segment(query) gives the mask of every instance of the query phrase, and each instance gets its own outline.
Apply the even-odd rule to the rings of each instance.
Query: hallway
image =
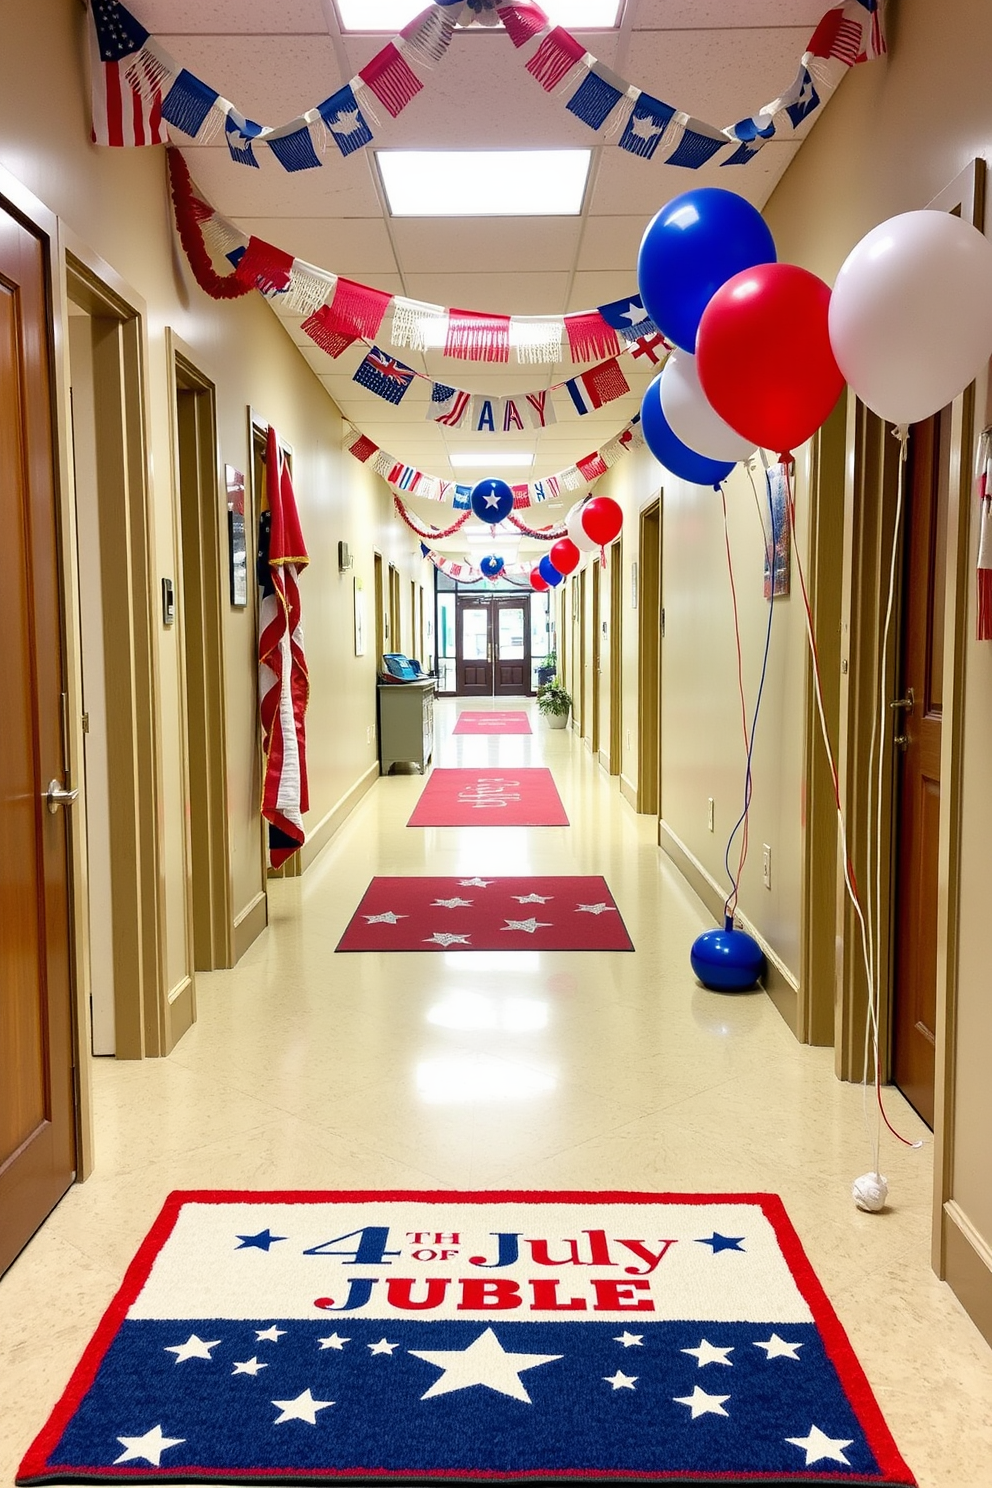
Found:
[[[97,1172],[68,1195],[0,1284],[1,1483],[11,1482],[22,1451],[42,1423],[168,1192],[177,1188],[512,1188],[772,1191],[780,1194],[875,1389],[892,1431],[923,1488],[987,1488],[992,1448],[992,1355],[950,1291],[929,1269],[931,1145],[916,1153],[883,1145],[892,1203],[883,1216],[859,1214],[849,1198],[850,1181],[868,1165],[861,1091],[833,1079],[832,1050],[799,1046],[763,993],[723,998],[697,987],[688,966],[688,945],[709,920],[654,842],[654,822],[634,814],[573,732],[550,733],[531,703],[532,737],[451,737],[458,704],[437,706],[437,765],[550,765],[572,824],[569,828],[408,829],[405,824],[424,782],[416,775],[380,779],[303,879],[271,883],[272,923],[235,970],[198,977],[199,1019],[169,1060],[95,1063]],[[334,955],[335,946],[372,875],[562,873],[604,873],[636,946],[636,954],[538,952]],[[889,1093],[890,1116],[912,1138],[928,1134],[897,1094]]]

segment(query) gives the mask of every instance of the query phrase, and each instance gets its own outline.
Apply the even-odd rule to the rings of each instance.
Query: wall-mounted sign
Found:
[[[228,518],[230,565],[230,603],[236,607],[246,607],[248,603],[248,558],[245,519],[245,475],[227,464],[225,472]]]

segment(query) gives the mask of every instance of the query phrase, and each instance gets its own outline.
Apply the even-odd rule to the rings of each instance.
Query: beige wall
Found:
[[[393,518],[387,489],[342,451],[340,413],[259,295],[217,305],[200,292],[174,239],[163,150],[114,151],[92,147],[83,69],[85,12],[77,0],[1,0],[0,17],[4,39],[4,88],[0,94],[0,165],[60,217],[69,249],[108,265],[144,314],[147,334],[146,411],[155,576],[178,577],[173,426],[166,331],[171,328],[197,367],[217,387],[218,461],[251,472],[249,412],[274,425],[293,450],[296,492],[312,562],[301,583],[312,693],[309,726],[311,810],[307,828],[314,832],[375,764],[372,549],[401,568],[405,634],[410,635],[409,579],[424,580],[416,539]],[[225,609],[229,796],[234,918],[242,914],[262,893],[255,675],[254,609]],[[159,723],[162,846],[165,876],[167,985],[178,988],[189,974],[185,882],[187,867],[185,779],[181,753],[181,639],[177,627],[156,632],[160,676]],[[353,655],[353,573],[365,581],[370,639],[363,659]],[[352,575],[337,573],[337,542],[348,541],[356,558]]]

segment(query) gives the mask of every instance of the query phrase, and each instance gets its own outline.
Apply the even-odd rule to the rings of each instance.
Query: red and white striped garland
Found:
[[[430,528],[421,527],[417,521],[410,514],[409,510],[399,496],[394,493],[394,506],[397,513],[408,527],[419,537],[424,541],[444,539],[453,536],[463,527],[472,515],[470,511],[465,513],[446,529]]]

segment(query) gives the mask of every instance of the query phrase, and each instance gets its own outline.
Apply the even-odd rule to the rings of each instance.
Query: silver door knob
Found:
[[[53,779],[49,784],[47,794],[48,811],[52,814],[56,814],[60,807],[67,807],[74,803],[79,794],[78,790],[68,790],[61,786],[57,780]]]

